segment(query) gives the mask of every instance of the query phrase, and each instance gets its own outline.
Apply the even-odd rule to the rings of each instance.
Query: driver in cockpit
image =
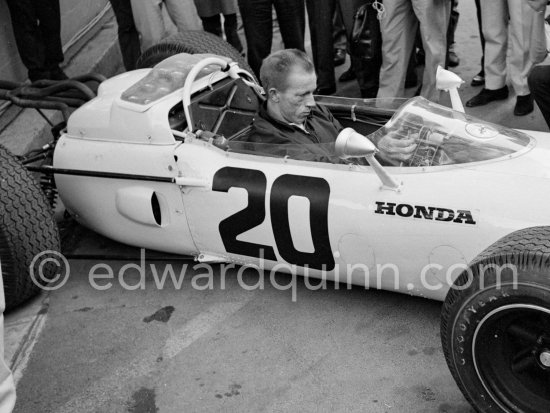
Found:
[[[248,142],[268,144],[274,155],[287,156],[298,159],[323,161],[335,156],[325,148],[333,146],[324,144],[334,144],[336,138],[343,128],[327,109],[320,105],[316,105],[313,95],[317,85],[317,79],[313,63],[307,54],[297,49],[285,49],[273,53],[264,59],[260,72],[260,79],[267,96],[252,124],[252,129],[247,138]],[[398,138],[390,136],[382,136],[377,142],[373,142],[379,148],[381,158],[392,164],[398,164],[409,159],[416,148],[415,138]]]

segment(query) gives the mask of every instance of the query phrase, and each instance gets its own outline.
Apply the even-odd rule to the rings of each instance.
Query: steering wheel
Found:
[[[407,166],[416,167],[434,166],[448,164],[452,162],[445,152],[442,146],[445,139],[445,135],[438,131],[427,126],[423,126],[420,131],[417,140],[417,146],[412,155],[406,163]]]

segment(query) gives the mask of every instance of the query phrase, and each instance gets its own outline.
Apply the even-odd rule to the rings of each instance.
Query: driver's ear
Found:
[[[279,102],[279,93],[277,89],[275,88],[270,88],[268,91],[268,97],[272,102],[277,103]]]

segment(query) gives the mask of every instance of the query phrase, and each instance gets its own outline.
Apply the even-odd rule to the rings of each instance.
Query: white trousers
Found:
[[[527,82],[527,77],[533,65],[529,58],[533,23],[535,18],[543,19],[545,14],[538,14],[529,6],[527,1],[509,0],[481,0],[482,27],[485,40],[485,88],[494,90],[504,87],[506,83],[506,75],[508,71],[515,93],[520,97],[530,93]],[[506,60],[508,48],[508,39],[510,43],[510,53],[507,66]]]
[[[386,12],[381,22],[382,44],[382,53],[383,59],[380,74],[380,83],[377,97],[381,98],[400,97],[404,96],[404,87],[407,69],[414,44],[417,30],[419,23],[421,36],[426,58],[421,95],[435,102],[439,100],[440,93],[435,86],[435,76],[438,64],[444,67],[446,52],[446,35],[450,12],[450,0],[384,0],[383,4]]]
[[[137,30],[140,34],[142,51],[157,43],[167,36],[177,31],[188,30],[201,30],[202,28],[196,9],[192,0],[131,0],[132,11]]]

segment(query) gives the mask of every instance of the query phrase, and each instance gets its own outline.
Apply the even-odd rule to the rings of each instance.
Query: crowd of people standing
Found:
[[[459,64],[454,38],[458,20],[458,0],[194,0],[195,14],[189,13],[189,4],[178,0],[109,0],[116,15],[121,52],[126,69],[132,70],[141,52],[166,36],[172,26],[179,30],[199,29],[201,23],[204,30],[223,37],[240,52],[246,55],[251,68],[258,77],[263,59],[271,53],[274,11],[285,48],[305,50],[306,15],[309,23],[312,55],[318,80],[317,93],[326,95],[336,92],[335,66],[343,63],[347,52],[350,56],[350,68],[339,78],[340,82],[356,79],[362,98],[403,97],[407,87],[416,87],[416,93],[437,102],[440,95],[434,84],[437,66],[452,67]],[[470,80],[473,86],[483,86],[482,90],[465,104],[469,108],[508,98],[509,90],[506,81],[508,77],[516,97],[514,115],[521,116],[533,112],[533,102],[541,93],[531,93],[531,88],[540,84],[541,70],[537,70],[537,78],[527,82],[533,67],[546,58],[544,20],[547,0],[475,0],[482,52],[480,72]],[[61,47],[59,0],[7,0],[19,52],[31,80],[43,79],[61,80],[67,77],[59,66],[64,59]],[[237,31],[239,13],[244,27],[246,51]],[[368,49],[353,46],[357,36],[366,38]],[[417,78],[418,67],[423,68],[422,74]],[[507,58],[508,42],[510,54]]]

